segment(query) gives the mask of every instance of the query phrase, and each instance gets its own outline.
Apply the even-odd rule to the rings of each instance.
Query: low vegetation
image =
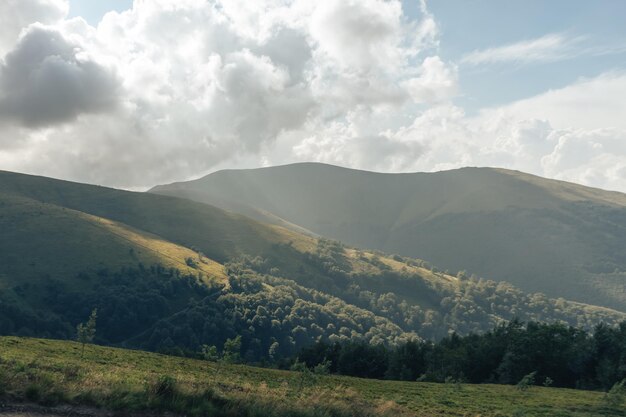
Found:
[[[165,356],[151,353],[87,345],[83,356],[80,343],[3,336],[0,340],[0,386],[3,403],[27,401],[48,406],[63,404],[85,405],[128,413],[138,411],[171,412],[193,416],[287,416],[296,417],[333,416],[337,417],[378,416],[482,416],[486,417],[527,416],[625,416],[622,399],[618,389],[610,396],[605,393],[533,386],[524,390],[502,385],[473,385],[456,382],[443,383],[381,381],[329,375],[302,370],[283,371]]]

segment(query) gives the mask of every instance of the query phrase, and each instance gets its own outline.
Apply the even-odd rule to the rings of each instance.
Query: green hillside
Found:
[[[454,271],[464,270],[492,279],[508,281],[528,292],[543,292],[552,297],[560,297],[626,310],[626,195],[537,177],[519,172],[487,168],[469,168],[433,173],[385,174],[353,170],[328,165],[308,163],[258,169],[220,171],[197,180],[155,187],[151,192],[183,197],[233,210],[264,221],[285,225],[294,224],[313,233],[361,247],[425,259],[442,268]]]
[[[203,344],[222,346],[226,340],[241,334],[245,359],[252,363],[275,357],[289,357],[316,341],[340,341],[355,340],[392,345],[414,338],[436,339],[455,331],[463,334],[485,331],[504,320],[560,321],[588,329],[600,322],[615,323],[626,319],[626,314],[614,310],[523,292],[513,286],[463,275],[448,276],[420,260],[354,249],[332,241],[318,239],[278,226],[264,224],[205,204],[167,196],[123,191],[26,175],[1,172],[0,183],[0,334],[63,338],[74,338],[75,326],[97,307],[100,315],[98,342],[180,354],[195,354]]]
[[[140,412],[174,412],[181,415],[242,416],[344,417],[387,416],[482,416],[486,417],[525,416],[626,416],[622,404],[608,404],[604,393],[566,389],[533,387],[523,392],[512,386],[494,385],[444,384],[369,380],[337,376],[318,376],[311,378],[299,373],[170,357],[138,351],[88,346],[81,358],[81,345],[72,342],[8,337],[1,337],[0,342],[0,398],[4,404],[24,400],[50,407],[66,404],[89,406],[113,410],[119,413]],[[91,410],[82,408],[84,414]]]

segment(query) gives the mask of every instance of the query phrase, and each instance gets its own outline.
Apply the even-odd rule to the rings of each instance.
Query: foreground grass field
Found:
[[[230,416],[476,416],[626,416],[623,404],[608,406],[603,393],[553,388],[533,387],[523,392],[511,386],[490,385],[442,384],[369,380],[335,376],[317,376],[238,365],[222,365],[210,362],[171,357],[151,353],[95,346],[87,346],[81,359],[81,345],[73,342],[11,337],[0,337],[0,391],[4,402],[36,402],[44,405],[75,404],[128,412],[145,410],[166,411],[189,415]]]

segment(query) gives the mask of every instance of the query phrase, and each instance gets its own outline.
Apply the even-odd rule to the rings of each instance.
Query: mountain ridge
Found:
[[[378,173],[314,163],[302,163],[256,169],[219,171],[196,180],[154,187],[150,192],[181,197],[216,205],[269,223],[295,224],[313,234],[339,240],[355,246],[426,259],[451,271],[468,270],[482,276],[509,281],[527,291],[539,291],[580,301],[626,310],[626,259],[621,250],[626,243],[626,194],[601,190],[506,169],[471,167],[432,173]]]

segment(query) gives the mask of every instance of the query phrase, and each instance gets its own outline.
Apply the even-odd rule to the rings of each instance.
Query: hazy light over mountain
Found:
[[[262,166],[302,161],[318,161],[386,172],[433,171],[464,166],[499,166],[626,192],[626,74],[624,64],[626,32],[619,18],[625,11],[622,1],[604,2],[601,8],[585,2],[526,2],[503,9],[497,0],[450,6],[443,2],[359,1],[227,1],[181,0],[93,2],[85,0],[7,0],[0,7],[0,168],[141,190],[155,184],[196,177],[221,168]]]

